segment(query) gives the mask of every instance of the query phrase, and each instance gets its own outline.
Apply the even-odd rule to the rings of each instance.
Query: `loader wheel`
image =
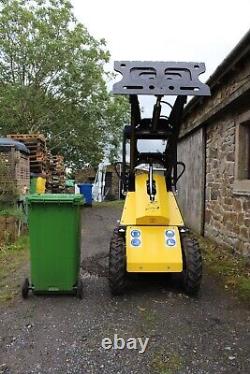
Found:
[[[110,244],[109,261],[109,285],[112,295],[122,295],[127,285],[126,259],[125,250],[125,243],[124,238],[120,236],[118,232],[114,231]]]
[[[195,295],[199,292],[202,276],[202,259],[200,250],[198,242],[187,234],[183,234],[181,237],[182,248],[183,258],[183,272],[181,273],[182,283],[185,292],[189,295]]]

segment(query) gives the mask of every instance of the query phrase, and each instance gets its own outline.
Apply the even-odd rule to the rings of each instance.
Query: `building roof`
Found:
[[[212,94],[214,88],[219,85],[222,81],[234,68],[236,64],[250,52],[250,28],[248,31],[235,47],[233,49],[216,69],[212,75],[209,78],[206,83],[210,87]],[[184,112],[184,117],[194,109],[204,99],[203,97],[195,96],[190,101],[186,106]]]
[[[7,138],[0,138],[0,147],[3,146],[9,146],[14,147],[18,150],[24,153],[28,154],[30,153],[28,149],[23,143]]]

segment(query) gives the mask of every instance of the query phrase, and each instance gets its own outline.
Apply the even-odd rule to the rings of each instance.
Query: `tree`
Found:
[[[72,6],[69,0],[1,0],[0,29],[1,34],[0,45],[0,130],[3,135],[12,132],[41,132],[45,134],[48,140],[48,144],[54,153],[60,153],[64,155],[69,166],[74,168],[81,167],[86,163],[96,165],[103,157],[108,142],[117,143],[121,132],[121,128],[127,120],[128,112],[128,102],[123,98],[112,98],[107,91],[106,81],[108,76],[103,67],[109,60],[110,55],[106,48],[105,39],[97,40],[90,35],[85,27],[77,21],[73,14]]]

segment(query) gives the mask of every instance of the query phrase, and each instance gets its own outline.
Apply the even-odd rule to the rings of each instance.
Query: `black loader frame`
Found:
[[[183,110],[187,99],[187,95],[198,96],[210,96],[210,88],[205,84],[199,81],[199,75],[205,72],[205,63],[169,62],[150,62],[128,61],[115,61],[114,66],[115,71],[122,73],[123,79],[113,85],[113,94],[129,95],[131,110],[131,124],[124,127],[123,142],[122,179],[124,191],[135,191],[135,167],[143,163],[148,164],[157,163],[162,165],[166,170],[165,174],[167,190],[176,189],[176,183],[185,170],[185,164],[177,161],[177,146]],[[140,139],[159,139],[166,140],[166,147],[164,153],[158,153],[146,152],[142,153],[137,151],[137,141]],[[152,118],[141,118],[141,112],[138,97],[137,95],[152,95],[156,96],[156,102],[154,106]],[[170,105],[171,109],[170,115],[168,117],[161,115],[161,110],[162,104]],[[127,170],[126,161],[126,146],[128,139],[130,142],[130,161],[129,170]],[[175,95],[177,97],[173,106],[162,99],[164,95]],[[183,169],[178,177],[177,170],[178,165],[182,165]]]

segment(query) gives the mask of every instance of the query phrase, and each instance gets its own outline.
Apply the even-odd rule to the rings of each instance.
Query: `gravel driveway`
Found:
[[[125,296],[118,298],[112,298],[109,292],[107,278],[107,256],[110,237],[114,226],[121,213],[121,206],[109,206],[85,208],[83,213],[82,267],[81,271],[84,284],[84,300],[79,300],[73,297],[60,296],[56,297],[32,296],[25,301],[18,297],[11,305],[0,305],[0,373],[45,373],[96,373],[119,374],[138,373],[181,374],[191,373],[198,374],[240,373],[250,374],[250,312],[232,296],[213,278],[205,272],[200,296],[196,299],[184,296],[169,277],[144,277],[134,280],[131,288]],[[150,338],[145,353],[139,353],[139,349],[102,349],[102,339],[109,338],[113,341],[115,335],[126,340],[130,338]]]

